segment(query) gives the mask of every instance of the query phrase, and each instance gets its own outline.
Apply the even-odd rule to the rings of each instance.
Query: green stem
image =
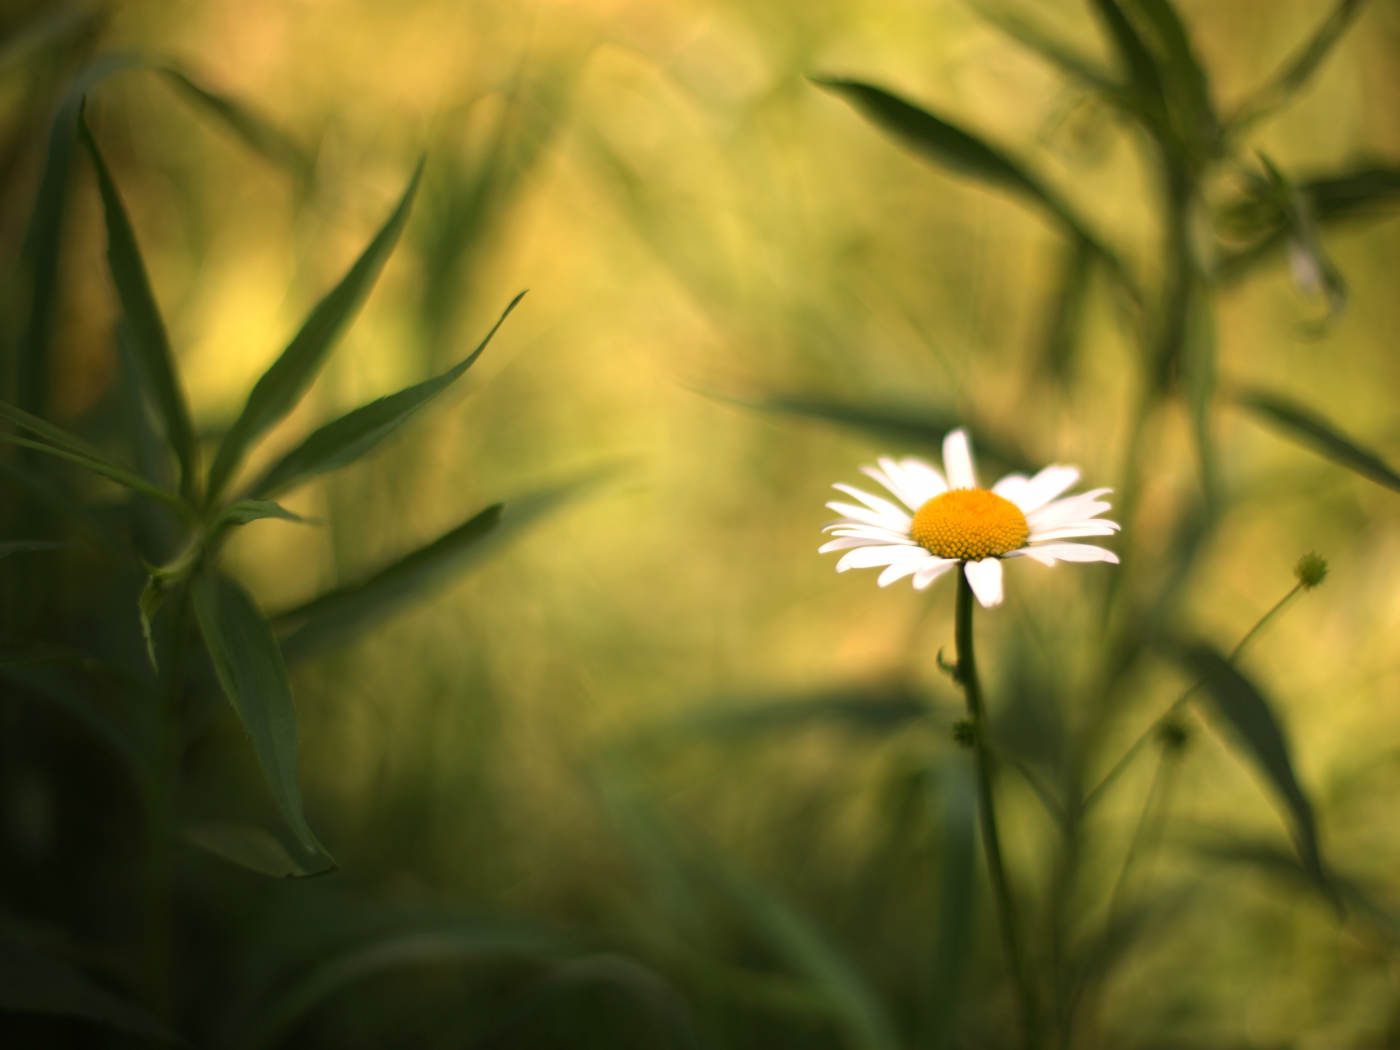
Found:
[[[973,736],[978,769],[979,813],[985,857],[991,882],[1008,963],[1020,994],[1027,1047],[1039,1046],[1039,1022],[1035,999],[1029,981],[1018,937],[1013,904],[1004,865],[995,811],[993,788],[993,755],[986,738],[985,708],[974,653],[972,619],[975,599],[963,567],[959,565],[955,628],[958,676],[964,689],[969,716],[975,729]]]
[[[1297,594],[1303,589],[1303,583],[1299,582],[1256,623],[1231,652],[1227,661],[1233,664],[1245,647],[1280,610]]]

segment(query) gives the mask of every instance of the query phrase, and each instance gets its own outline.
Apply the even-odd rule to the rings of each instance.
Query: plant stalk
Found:
[[[1019,992],[1027,1047],[1033,1050],[1040,1045],[1039,1018],[1034,994],[1030,984],[1019,940],[1013,902],[1005,870],[998,830],[993,793],[994,757],[987,740],[985,711],[974,651],[972,618],[975,598],[961,565],[956,573],[958,580],[955,628],[958,676],[964,690],[969,717],[975,729],[973,736],[977,768],[981,835],[1008,964]]]

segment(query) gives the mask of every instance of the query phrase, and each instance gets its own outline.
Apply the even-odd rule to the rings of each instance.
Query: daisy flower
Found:
[[[1030,478],[1020,474],[1006,475],[988,490],[978,487],[968,435],[961,428],[946,435],[943,445],[943,474],[918,458],[878,459],[879,467],[862,467],[861,471],[884,486],[903,506],[840,483],[833,486],[862,504],[831,502],[826,505],[845,516],[823,527],[835,537],[818,549],[820,553],[848,550],[835,566],[839,573],[854,568],[884,567],[877,581],[882,588],[909,575],[919,591],[960,563],[972,590],[982,607],[992,607],[1003,601],[1002,559],[1025,557],[1051,567],[1056,561],[1117,563],[1119,559],[1110,551],[1090,544],[1062,542],[1074,538],[1113,535],[1120,525],[1096,517],[1111,506],[1098,498],[1112,490],[1100,489],[1057,499],[1079,479],[1079,470],[1069,466],[1051,465]]]

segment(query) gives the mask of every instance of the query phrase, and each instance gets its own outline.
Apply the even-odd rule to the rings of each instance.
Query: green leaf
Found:
[[[0,416],[46,439],[47,443],[34,442],[6,432],[0,432],[0,440],[41,451],[67,460],[171,507],[187,520],[192,517],[193,511],[176,493],[150,482],[131,471],[107,459],[102,453],[82,439],[0,399]]]
[[[1258,689],[1222,655],[1208,645],[1201,643],[1182,648],[1177,656],[1187,668],[1201,679],[1201,686],[1212,698],[1215,708],[1229,723],[1252,754],[1258,766],[1282,799],[1290,815],[1294,839],[1302,862],[1314,879],[1323,885],[1327,882],[1319,847],[1313,807],[1294,774],[1286,736],[1269,703]]]
[[[256,520],[274,518],[299,523],[309,523],[309,520],[287,510],[272,500],[245,499],[233,503],[221,513],[211,531],[217,533],[227,526],[242,526]]]
[[[1018,194],[1047,209],[1069,232],[1092,248],[1136,301],[1141,296],[1121,261],[1087,229],[1065,202],[1009,157],[972,134],[879,87],[855,81],[812,77],[813,83],[846,99],[863,115],[917,153],[951,171]]]
[[[109,170],[82,112],[78,115],[80,134],[92,158],[103,205],[108,236],[107,262],[122,305],[134,355],[165,430],[165,435],[181,467],[180,493],[192,505],[198,498],[198,447],[166,331],[130,221]]]
[[[99,985],[66,960],[24,945],[0,943],[0,1011],[51,1014],[81,1018],[142,1038],[167,1043],[188,1045],[183,1037],[145,1006]]]
[[[80,133],[94,163],[107,226],[109,267],[122,304],[134,354],[181,468],[181,494],[192,503],[197,499],[198,469],[198,449],[184,394],[180,387],[174,357],[128,215],[107,166],[83,114],[79,114]]]
[[[0,559],[3,559],[14,553],[25,551],[40,551],[76,548],[80,545],[69,542],[33,540],[12,541],[0,542]]]
[[[1093,255],[1089,245],[1076,237],[1063,253],[1049,307],[1050,314],[1041,355],[1042,368],[1059,383],[1066,384],[1072,371],[1090,291]]]
[[[558,956],[562,948],[556,939],[523,924],[463,920],[456,922],[444,921],[414,929],[400,930],[327,957],[318,958],[307,971],[280,985],[278,998],[258,1012],[248,1024],[247,1031],[231,1043],[245,1050],[261,1050],[278,1044],[301,1019],[331,997],[369,979],[404,968],[487,959],[520,959],[539,962]]]
[[[1185,27],[1171,0],[1132,0],[1151,28],[1164,56],[1160,69],[1168,85],[1167,102],[1175,102],[1186,123],[1185,131],[1190,142],[1207,149],[1212,145],[1218,133],[1219,125],[1211,98],[1209,76],[1196,56]]]
[[[771,949],[816,987],[835,1012],[852,1046],[861,1050],[894,1050],[899,1045],[894,1024],[868,983],[851,962],[812,922],[790,905],[734,869],[721,872],[721,885],[745,914],[757,933],[767,941]]]
[[[307,854],[305,863],[300,865],[307,873],[321,873],[334,868],[336,863],[321,845],[304,818],[297,774],[297,725],[291,690],[282,655],[266,619],[248,594],[232,580],[209,570],[197,571],[191,581],[193,601],[199,625],[223,690],[242,720],[283,815]]]
[[[271,495],[316,475],[339,469],[366,454],[455,381],[477,360],[501,325],[523,296],[524,292],[517,295],[471,355],[443,374],[361,407],[322,427],[270,469],[250,490],[258,495]]]
[[[1241,134],[1256,122],[1272,113],[1282,106],[1308,82],[1359,12],[1365,0],[1341,0],[1303,47],[1292,56],[1278,74],[1241,105],[1229,122],[1232,134]]]
[[[311,181],[315,163],[304,149],[286,134],[243,104],[229,97],[206,88],[177,66],[167,64],[153,67],[170,81],[181,94],[222,121],[249,148],[273,163],[288,169],[304,184]]]
[[[328,869],[313,872],[293,858],[281,841],[263,828],[246,824],[218,821],[202,821],[186,824],[181,830],[182,837],[191,844],[224,860],[261,874],[276,878],[301,878],[325,874]]]
[[[300,399],[377,278],[406,223],[423,172],[424,160],[420,160],[404,194],[388,220],[338,285],[318,304],[291,343],[257,382],[243,410],[223,440],[209,474],[207,501],[215,501],[251,444],[290,411]]]
[[[1400,475],[1376,454],[1358,445],[1325,419],[1306,407],[1261,390],[1247,389],[1235,393],[1235,401],[1296,442],[1306,446],[1328,459],[1392,491],[1400,492]]]
[[[983,424],[968,421],[967,416],[939,407],[896,405],[866,405],[838,402],[822,399],[779,395],[758,401],[723,398],[757,410],[815,418],[847,426],[885,440],[941,452],[943,438],[952,430],[963,426],[970,432],[978,454],[1012,470],[1034,473],[1035,468],[1029,457],[1012,443]]]
[[[73,152],[76,145],[78,115],[85,96],[109,76],[138,65],[137,58],[119,55],[103,58],[79,74],[64,97],[52,121],[44,167],[22,251],[24,269],[29,285],[28,317],[19,344],[15,372],[16,399],[21,406],[32,411],[43,411],[47,400],[48,351],[54,325],[58,295],[59,262],[67,204]]]
[[[509,538],[569,499],[594,479],[586,479],[542,491],[510,503],[492,505],[461,525],[382,570],[361,583],[338,588],[275,618],[277,628],[294,630],[282,645],[287,661],[293,663],[336,644],[386,618],[408,602],[454,581],[460,574],[474,567]]]

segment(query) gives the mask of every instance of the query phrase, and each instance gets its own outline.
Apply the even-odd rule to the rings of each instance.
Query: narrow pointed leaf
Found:
[[[192,576],[192,595],[198,622],[223,690],[242,720],[285,819],[306,853],[300,865],[309,873],[319,873],[335,867],[335,863],[316,838],[304,817],[297,775],[297,724],[290,686],[282,655],[266,619],[248,594],[231,579],[203,569]]]
[[[339,284],[319,303],[287,348],[257,382],[243,410],[223,440],[210,472],[207,499],[215,500],[253,442],[288,413],[301,398],[377,278],[406,223],[422,174],[424,163],[421,159],[405,192],[388,220]]]
[[[1188,132],[1192,140],[1207,147],[1218,131],[1218,123],[1211,97],[1209,77],[1195,53],[1185,26],[1171,0],[1133,0],[1162,48],[1163,58],[1162,71],[1169,85],[1169,97],[1178,102],[1189,122]]]
[[[0,945],[0,1011],[59,1015],[91,1021],[143,1039],[174,1044],[186,1044],[186,1040],[146,1006],[99,985],[67,960],[25,945],[8,943]]]
[[[306,524],[309,520],[293,513],[271,500],[245,499],[232,504],[221,513],[210,532],[216,532],[225,526],[242,526],[256,520],[269,519],[277,519]]]
[[[1329,15],[1304,45],[1286,63],[1277,75],[1239,107],[1231,121],[1232,129],[1238,135],[1252,124],[1280,108],[1309,81],[1358,14],[1365,0],[1340,0]]]
[[[866,117],[915,152],[950,171],[1017,194],[1045,208],[1076,237],[1092,247],[1135,301],[1140,300],[1139,290],[1119,258],[1093,235],[1065,202],[1017,162],[974,135],[884,89],[861,82],[827,78],[811,78],[816,85],[842,97]]]
[[[181,830],[182,837],[192,845],[224,860],[261,874],[276,878],[303,878],[325,873],[324,871],[310,871],[300,862],[294,859],[284,845],[272,833],[254,825],[217,821],[202,821],[185,825]]]
[[[118,292],[135,357],[181,471],[180,492],[192,504],[197,498],[198,472],[198,446],[190,420],[186,399],[180,385],[167,334],[138,246],[133,228],[110,172],[83,114],[79,115],[80,133],[93,161],[106,220],[109,269]]]
[[[1179,655],[1184,665],[1202,680],[1202,689],[1211,697],[1215,708],[1231,726],[1286,806],[1300,858],[1311,875],[1319,882],[1326,883],[1319,846],[1313,807],[1296,778],[1291,761],[1288,740],[1269,703],[1258,689],[1222,655],[1208,645],[1198,644],[1183,649]]]
[[[316,475],[339,469],[366,454],[459,378],[479,357],[503,322],[523,296],[523,292],[512,301],[484,339],[471,355],[443,374],[361,407],[322,427],[270,469],[250,490],[259,495],[272,495]]]
[[[573,497],[595,479],[586,479],[539,492],[510,503],[493,505],[431,543],[411,553],[362,582],[338,588],[274,619],[278,629],[292,631],[283,643],[283,653],[290,664],[343,641],[393,614],[407,603],[452,582],[529,525]]]
[[[169,80],[179,92],[200,108],[212,114],[232,131],[252,150],[272,162],[288,169],[303,182],[311,181],[314,164],[306,151],[285,133],[239,101],[209,89],[191,78],[186,72],[172,65],[154,67]]]
[[[1123,70],[1144,102],[1164,115],[1166,108],[1166,94],[1157,62],[1134,26],[1116,0],[1090,0],[1090,5],[1111,38]]]
[[[1376,454],[1354,442],[1335,426],[1308,408],[1273,394],[1255,389],[1246,389],[1235,394],[1237,402],[1292,440],[1368,479],[1393,491],[1400,492],[1400,474]]]
[[[101,452],[79,437],[4,401],[0,401],[0,416],[46,439],[41,443],[22,438],[7,432],[0,432],[0,440],[41,451],[68,460],[133,490],[167,504],[187,517],[191,512],[189,506],[175,493],[150,482],[131,471],[107,459]]]

